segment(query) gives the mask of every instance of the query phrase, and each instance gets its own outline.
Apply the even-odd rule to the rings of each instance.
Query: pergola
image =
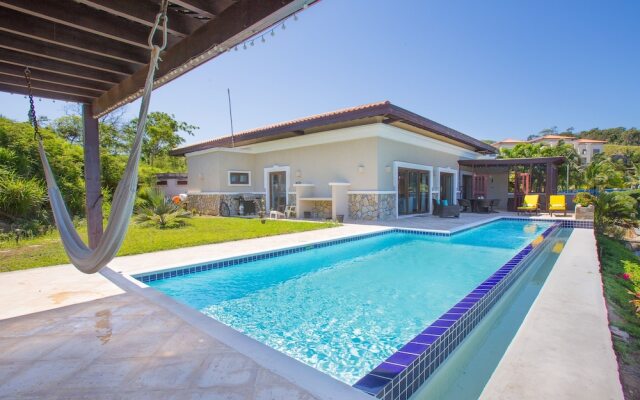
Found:
[[[507,200],[509,210],[514,211],[517,206],[521,204],[522,198],[525,193],[519,190],[518,173],[525,175],[530,179],[534,174],[539,173],[542,177],[544,182],[539,191],[532,190],[532,193],[541,194],[541,207],[545,209],[548,195],[557,193],[558,177],[558,167],[566,161],[564,157],[540,157],[536,158],[502,159],[493,158],[470,160],[461,160],[458,162],[461,167],[466,167],[467,170],[474,175],[487,175],[489,170],[502,170],[507,172],[507,180],[511,179],[508,173],[510,171],[514,171],[514,196],[512,201]]]
[[[25,66],[31,70],[33,95],[44,98],[81,103],[83,108],[86,203],[90,247],[94,247],[102,235],[98,118],[103,115],[138,98],[141,94],[148,69],[149,49],[147,38],[160,7],[161,0],[0,0],[0,91],[19,94],[28,94],[24,73]],[[318,0],[169,0],[167,46],[161,55],[162,61],[155,75],[154,88],[159,87],[269,28]],[[156,32],[156,42],[160,42],[161,32]]]

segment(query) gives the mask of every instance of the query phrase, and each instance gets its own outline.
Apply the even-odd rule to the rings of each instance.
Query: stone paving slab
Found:
[[[151,398],[156,399],[315,399],[313,395],[278,375],[262,367],[250,358],[216,340],[141,296],[129,292],[112,296],[0,321],[0,398],[5,399],[133,399]]]

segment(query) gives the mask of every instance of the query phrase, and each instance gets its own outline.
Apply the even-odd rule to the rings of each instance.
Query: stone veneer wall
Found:
[[[359,220],[385,220],[395,217],[395,212],[396,194],[381,194],[371,193],[369,194],[349,194],[349,218]]]
[[[312,218],[323,219],[332,219],[332,201],[313,201],[311,210]]]
[[[240,194],[188,194],[188,210],[194,210],[200,214],[218,216],[219,214],[221,201],[224,201],[229,206],[230,216],[234,216],[238,215],[238,210],[239,202],[236,200]],[[253,195],[251,196],[258,199],[264,196],[262,195]]]

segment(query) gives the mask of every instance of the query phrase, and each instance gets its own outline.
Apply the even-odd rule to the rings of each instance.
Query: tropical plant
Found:
[[[191,217],[191,214],[178,205],[174,204],[169,198],[165,197],[163,192],[155,188],[144,188],[139,191],[139,198],[135,219],[136,223],[145,226],[154,226],[162,229],[169,228],[176,228],[184,226],[186,223],[185,219]]]
[[[624,177],[623,173],[617,170],[615,165],[609,159],[602,159],[598,160],[595,160],[582,168],[584,181],[586,186],[597,191],[601,191],[606,188],[611,188],[622,187],[624,183]]]
[[[620,227],[624,229],[630,228],[638,225],[637,212],[637,202],[632,196],[625,192],[616,192],[612,193],[601,193],[597,198],[595,204],[595,209],[594,222],[596,229],[602,232],[611,231],[611,228]]]
[[[15,173],[4,170],[0,170],[0,212],[2,217],[7,218],[12,221],[26,218],[37,213],[42,207],[47,199],[46,192],[42,183],[35,178],[25,179],[18,177]]]
[[[591,194],[587,192],[579,192],[573,199],[574,204],[578,204],[583,207],[586,207],[595,203],[596,199],[596,197]]]

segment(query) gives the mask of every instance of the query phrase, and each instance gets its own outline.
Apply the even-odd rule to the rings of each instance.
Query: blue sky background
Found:
[[[324,0],[301,13],[298,21],[287,22],[287,29],[248,49],[224,54],[155,92],[150,109],[173,113],[179,119],[199,126],[196,136],[187,138],[189,143],[229,134],[229,125],[226,89],[231,87],[235,131],[375,101],[386,100],[480,139],[522,138],[551,126],[582,129],[640,125],[640,1],[539,0],[535,1],[489,0],[482,1],[366,0]],[[22,96],[0,95],[0,114],[25,121],[28,104]],[[54,118],[64,114],[66,103],[43,100],[37,103],[38,114]],[[127,106],[127,114],[134,117],[138,102]]]

